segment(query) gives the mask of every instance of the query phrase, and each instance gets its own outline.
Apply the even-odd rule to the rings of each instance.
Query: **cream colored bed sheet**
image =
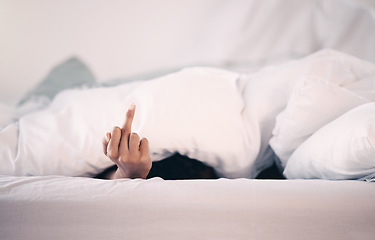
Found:
[[[0,239],[112,239],[269,239],[373,239],[375,235],[375,184],[357,181],[297,180],[262,180],[236,179],[167,181],[157,178],[146,180],[100,180],[96,179],[56,176],[34,177],[21,177],[1,176],[0,181]]]

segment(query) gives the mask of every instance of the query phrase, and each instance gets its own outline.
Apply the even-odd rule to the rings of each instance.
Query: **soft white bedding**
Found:
[[[322,48],[332,48],[375,63],[375,14],[367,5],[350,0],[229,1],[225,3],[214,1],[160,2],[161,9],[145,8],[143,1],[137,2],[134,8],[119,7],[119,2],[112,5],[75,1],[75,9],[63,1],[61,9],[53,2],[40,4],[9,1],[0,10],[9,21],[3,21],[9,28],[3,28],[1,91],[1,101],[14,102],[55,63],[75,53],[92,67],[92,72],[75,57],[53,69],[44,82],[24,98],[25,104],[16,109],[0,104],[0,174],[0,201],[0,239],[285,239],[374,239],[375,188],[373,183],[359,181],[222,179],[216,180],[166,181],[159,178],[112,181],[70,176],[91,176],[112,164],[101,153],[100,141],[105,131],[122,122],[128,95],[142,83],[137,82],[109,88],[67,90],[53,98],[61,90],[86,84],[91,85],[109,78],[149,72],[155,69],[169,69],[203,62],[213,66],[241,70],[251,74],[227,78],[229,89],[236,87],[241,98],[229,112],[238,114],[228,120],[246,130],[239,136],[233,149],[248,150],[249,158],[232,157],[224,164],[216,160],[225,153],[225,149],[210,149],[211,164],[224,173],[227,165],[239,171],[234,176],[253,177],[277,160],[269,141],[288,169],[299,169],[298,177],[338,178],[322,168],[316,176],[310,167],[317,153],[334,171],[341,154],[345,152],[344,160],[351,164],[353,159],[362,162],[347,170],[344,178],[358,178],[374,168],[374,130],[372,110],[363,113],[364,102],[375,101],[373,64],[339,53],[327,51],[306,59],[269,67],[257,72],[253,70],[268,64],[303,57]],[[195,144],[200,135],[186,135],[187,128],[178,133],[179,141],[189,141],[190,149],[162,149],[153,145],[154,156],[166,156],[173,150],[183,151],[190,156],[201,156],[206,148]],[[285,143],[295,142],[287,148],[295,154],[283,159],[276,142],[281,139]],[[154,117],[161,117],[151,101],[140,103],[143,110]],[[138,130],[152,129],[152,122],[142,120],[139,113]],[[359,116],[345,115],[346,111],[361,112],[361,120],[351,124]],[[46,94],[37,101],[29,101],[34,93]],[[175,140],[164,138],[164,144],[173,146]],[[292,135],[279,129],[299,130]],[[55,27],[57,22],[61,31],[44,31]],[[211,130],[217,128],[221,121],[214,121]],[[97,13],[103,8],[109,18]],[[152,79],[149,74],[134,79]],[[375,179],[375,173],[361,179]],[[150,24],[161,27],[150,31]],[[362,143],[351,149],[351,142]],[[154,94],[166,87],[159,85]],[[171,16],[178,16],[178,21],[171,21]],[[149,130],[146,134],[159,139]],[[107,85],[126,81],[120,79]],[[30,38],[29,32],[39,32]],[[361,174],[351,177],[358,169]],[[222,112],[211,116],[222,117]],[[200,99],[208,98],[201,93]],[[310,114],[319,110],[319,115]]]
[[[317,131],[297,148],[290,157],[286,166],[284,173],[288,178],[306,178],[337,179],[357,179],[375,173],[375,168],[374,164],[375,158],[375,103],[373,102],[355,108],[347,112],[338,118],[321,128]]]
[[[317,130],[351,109],[371,101],[368,96],[375,96],[375,88],[360,88],[359,81],[366,80],[375,72],[375,65],[343,53],[330,50],[323,50],[302,59],[279,65],[266,68],[248,75],[243,75],[214,68],[190,68],[142,83],[136,82],[109,88],[100,88],[66,91],[56,96],[47,108],[28,113],[0,131],[1,174],[22,176],[29,175],[46,175],[93,176],[113,164],[102,154],[101,141],[106,131],[110,131],[113,126],[121,126],[126,108],[132,102],[139,106],[134,119],[134,131],[149,139],[151,157],[153,161],[161,160],[176,152],[201,161],[215,168],[222,176],[232,178],[239,177],[254,178],[260,172],[274,163],[274,155],[270,145],[285,167],[292,153]],[[364,172],[368,174],[375,168],[375,163],[370,156]],[[356,83],[356,89],[350,90],[344,88]],[[374,138],[372,130],[369,130],[369,139]],[[324,178],[337,179],[337,177],[328,175]],[[367,174],[355,174],[359,179]]]
[[[260,180],[238,179],[167,181],[157,178],[146,180],[117,180],[113,181],[84,178],[55,176],[37,177],[9,177],[1,176],[0,181],[0,239],[92,239],[211,239],[332,239],[374,239],[375,206],[373,202],[375,198],[375,184],[357,181],[295,180]]]

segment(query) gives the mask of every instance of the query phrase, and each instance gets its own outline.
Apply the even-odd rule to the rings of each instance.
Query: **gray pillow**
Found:
[[[55,96],[57,94],[63,90],[73,88],[81,87],[85,86],[90,87],[94,86],[96,83],[95,77],[89,68],[79,59],[75,57],[72,57],[60,64],[54,67],[45,78],[35,88],[25,95],[19,103],[20,105],[30,100],[30,99],[43,97],[52,100]]]

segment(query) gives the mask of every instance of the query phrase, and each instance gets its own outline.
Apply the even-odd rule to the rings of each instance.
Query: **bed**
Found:
[[[110,238],[143,239],[149,238],[168,239],[214,238],[223,239],[277,239],[281,238],[294,239],[371,239],[373,234],[374,210],[373,200],[374,196],[373,184],[357,181],[297,180],[256,180],[242,179],[196,180],[166,181],[161,179],[106,181],[96,179],[53,176],[44,177],[9,177],[1,179],[2,203],[0,207],[2,214],[1,234],[3,239],[29,239],[48,238],[65,239],[69,238],[92,239]]]
[[[211,49],[195,42],[198,51],[181,54],[176,63],[164,59],[165,68],[155,63],[153,71],[146,69],[136,76],[127,74],[107,81],[98,81],[93,70],[79,57],[72,57],[55,66],[43,80],[17,98],[17,106],[1,103],[0,134],[0,239],[120,239],[192,239],[373,239],[375,218],[375,163],[375,120],[375,48],[375,13],[369,1],[287,1],[296,8],[287,8],[279,1],[257,1],[226,3],[219,4],[208,1],[195,6],[208,16],[204,26],[188,33],[201,35],[205,25],[222,24],[223,28],[209,28],[209,34],[204,36],[202,42],[211,42],[221,36]],[[125,106],[133,101],[138,105],[133,130],[150,139],[151,157],[155,162],[177,153],[202,162],[215,169],[219,179],[166,180],[162,178],[105,180],[93,178],[113,165],[100,150],[101,138],[107,130],[123,121]],[[239,12],[231,22],[235,28],[223,24],[233,15],[225,15],[226,11]],[[229,33],[233,35],[230,39],[222,37]]]

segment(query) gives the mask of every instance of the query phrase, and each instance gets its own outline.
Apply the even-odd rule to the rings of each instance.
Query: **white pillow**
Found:
[[[373,102],[374,100],[375,102],[375,71],[372,72],[365,77],[360,79],[360,81],[356,81],[352,83],[345,86],[345,88],[351,91],[356,93],[358,95],[366,98]]]
[[[368,99],[361,97],[346,89],[329,82],[322,78],[314,76],[305,76],[298,81],[284,111],[279,114],[276,119],[276,123],[273,132],[273,136],[270,141],[270,145],[277,155],[281,162],[281,167],[284,168],[289,158],[299,145],[303,143],[307,138],[321,127],[338,117],[349,110],[364,103],[369,103]]]
[[[345,87],[365,77],[370,73],[375,71],[375,65],[370,63],[346,54],[331,50],[322,50],[304,58],[279,65],[267,67],[261,70],[242,78],[240,86],[243,86],[243,93],[245,104],[243,115],[249,136],[249,140],[253,147],[252,151],[257,157],[254,163],[253,171],[248,177],[256,177],[259,172],[270,166],[274,163],[274,153],[269,145],[278,114],[285,109],[296,84],[303,76],[316,76],[327,80],[332,83]],[[258,139],[261,139],[260,146],[256,146]]]
[[[311,178],[334,179],[357,179],[375,173],[375,103],[369,103],[351,110],[322,128],[315,133],[296,150],[290,158],[285,168],[284,175],[288,178]]]
[[[160,160],[176,152],[209,164],[226,177],[242,177],[251,167],[254,160],[252,154],[241,114],[244,106],[243,99],[236,85],[239,74],[212,68],[189,68],[176,73],[165,76],[145,83],[129,96],[127,103],[134,102],[137,107],[133,125],[133,131],[137,132],[143,137],[147,137],[150,143],[150,153],[153,161]]]

